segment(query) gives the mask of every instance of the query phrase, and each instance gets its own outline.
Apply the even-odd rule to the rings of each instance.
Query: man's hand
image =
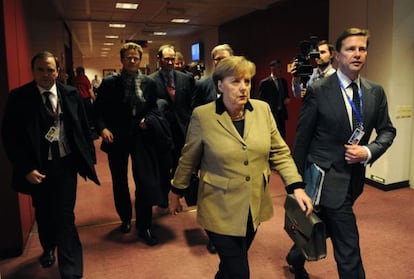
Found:
[[[113,135],[109,129],[105,128],[101,131],[101,136],[104,142],[112,143],[113,141]]]
[[[36,169],[28,173],[25,177],[27,181],[32,184],[39,184],[43,182],[43,179],[47,178],[45,177],[47,176],[41,173]]]
[[[349,164],[353,164],[358,163],[362,161],[366,161],[368,159],[368,155],[366,149],[363,147],[359,145],[353,145],[345,144],[345,161]]]

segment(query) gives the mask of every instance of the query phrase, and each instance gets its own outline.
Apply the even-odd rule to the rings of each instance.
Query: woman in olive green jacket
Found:
[[[251,80],[255,73],[255,65],[243,57],[233,56],[224,59],[218,64],[213,74],[213,79],[221,96],[218,100],[196,108],[192,115],[187,134],[186,142],[173,180],[173,187],[169,197],[169,208],[172,215],[182,210],[179,199],[183,189],[187,188],[193,171],[200,165],[200,177],[197,208],[197,220],[206,231],[217,250],[220,260],[220,266],[215,278],[249,278],[249,270],[247,252],[260,223],[272,217],[273,207],[269,189],[269,178],[272,170],[277,171],[281,176],[289,192],[294,193],[303,210],[310,214],[312,210],[312,202],[303,189],[304,185],[286,144],[278,131],[270,109],[267,103],[257,100],[249,100]]]

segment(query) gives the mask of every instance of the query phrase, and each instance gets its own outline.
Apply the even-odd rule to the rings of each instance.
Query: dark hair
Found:
[[[332,54],[335,52],[335,47],[326,40],[322,40],[318,42],[317,47],[322,46],[320,45],[325,45],[325,43],[328,47],[328,49],[331,55]]]
[[[278,64],[281,64],[281,61],[277,59],[276,60],[272,60],[269,64],[269,66],[273,67],[274,66]]]
[[[369,31],[366,29],[356,28],[352,27],[354,28],[349,28],[345,30],[342,34],[340,34],[336,41],[336,43],[335,47],[337,52],[340,52],[342,45],[343,40],[351,36],[363,36],[367,38],[367,48],[369,44]]]
[[[32,72],[34,69],[34,65],[36,61],[36,60],[43,59],[51,57],[54,58],[56,66],[56,70],[60,69],[59,68],[59,61],[57,57],[50,52],[46,51],[43,51],[38,53],[32,58],[31,62],[31,66]]]
[[[163,53],[164,49],[165,49],[169,48],[174,50],[175,53],[175,51],[174,46],[169,44],[164,45],[160,46],[159,51],[158,49],[157,57],[159,58],[163,58]]]
[[[80,74],[84,74],[85,72],[85,68],[80,66],[75,69],[77,70],[75,70],[78,75]]]
[[[139,56],[140,60],[142,58],[143,50],[141,46],[135,43],[129,42],[123,45],[120,50],[120,59],[122,60],[126,51],[132,49],[136,50],[139,52]]]

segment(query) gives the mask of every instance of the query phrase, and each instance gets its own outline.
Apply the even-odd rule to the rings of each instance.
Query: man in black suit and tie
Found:
[[[193,108],[201,105],[206,104],[217,99],[219,93],[217,92],[216,87],[213,80],[212,75],[201,79],[196,82],[196,86],[193,103]],[[214,47],[211,52],[211,57],[213,61],[213,70],[221,60],[229,56],[233,56],[233,49],[227,44],[221,44]]]
[[[38,228],[40,242],[44,251],[39,260],[44,268],[52,266],[55,261],[55,249],[57,249],[60,276],[66,279],[81,278],[83,274],[82,246],[76,229],[74,212],[78,174],[99,184],[94,167],[96,160],[94,146],[90,135],[87,118],[79,92],[73,87],[68,86],[56,81],[58,76],[59,66],[57,58],[51,52],[40,52],[33,57],[31,64],[34,80],[10,92],[5,111],[2,134],[5,149],[13,167],[12,185],[15,190],[25,194],[31,194]]]
[[[365,275],[360,252],[358,230],[353,208],[354,203],[363,190],[365,175],[365,168],[367,164],[372,164],[390,147],[396,134],[396,130],[393,126],[389,116],[386,96],[382,87],[360,76],[360,72],[366,62],[369,34],[367,30],[356,28],[349,28],[340,35],[336,42],[336,59],[338,63],[338,68],[337,72],[313,84],[309,87],[301,108],[293,151],[293,155],[299,170],[303,176],[307,165],[314,163],[325,170],[325,175],[318,214],[326,224],[328,234],[332,241],[338,271],[340,279],[364,279]],[[295,245],[287,256],[288,263],[292,266],[295,273],[295,278],[310,278],[304,268],[305,259]],[[374,128],[377,135],[373,140],[369,141]]]
[[[187,129],[192,111],[195,82],[193,77],[182,72],[174,70],[174,63],[176,53],[172,45],[164,45],[159,48],[157,56],[160,69],[149,76],[155,81],[156,85],[155,93],[158,99],[159,108],[164,114],[169,124],[171,131],[174,144],[174,148],[172,152],[172,164],[166,164],[164,159],[160,162],[161,166],[163,184],[163,188],[170,189],[171,185],[170,181],[177,165],[185,139]]]
[[[275,119],[278,129],[281,134],[282,138],[286,139],[286,127],[285,123],[288,118],[287,106],[290,101],[288,91],[287,83],[286,79],[281,77],[281,64],[279,60],[274,60],[270,62],[270,76],[260,82],[259,89],[259,99],[260,99],[268,103],[271,109],[273,115]]]

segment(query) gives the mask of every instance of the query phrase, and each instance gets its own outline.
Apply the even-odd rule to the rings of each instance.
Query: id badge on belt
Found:
[[[355,129],[348,141],[348,143],[352,145],[356,145],[359,144],[360,140],[361,140],[365,133],[362,128],[359,127]]]

